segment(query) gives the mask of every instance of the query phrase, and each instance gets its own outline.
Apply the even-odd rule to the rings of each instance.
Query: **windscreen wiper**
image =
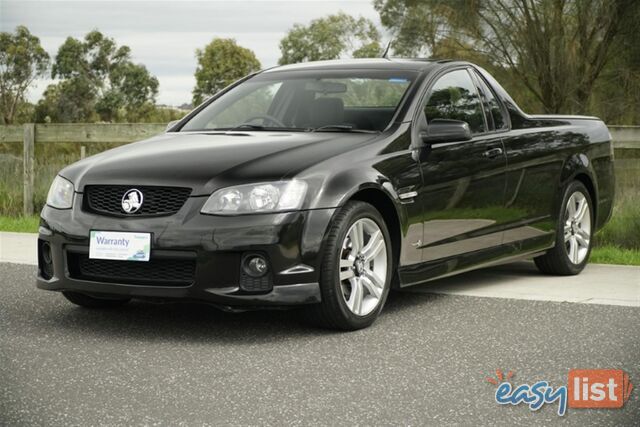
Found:
[[[248,123],[243,123],[234,127],[222,128],[214,128],[208,130],[229,132],[231,131],[242,130],[271,131],[282,131],[301,132],[307,130],[303,128],[287,127],[276,127],[266,126]]]
[[[340,125],[337,124],[333,125],[326,125],[315,128],[312,128],[308,131],[312,132],[327,131],[350,132],[359,133],[379,133],[379,131],[371,130],[359,129],[355,128],[351,125]]]
[[[266,126],[248,123],[243,123],[234,127],[226,129],[224,130],[231,131],[243,129],[260,130],[264,130]]]

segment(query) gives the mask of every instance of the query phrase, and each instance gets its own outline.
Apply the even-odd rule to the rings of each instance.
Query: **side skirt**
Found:
[[[400,288],[404,288],[471,271],[478,269],[505,264],[544,254],[547,250],[555,246],[547,244],[542,247],[539,246],[533,249],[522,252],[517,250],[512,246],[502,245],[491,250],[493,256],[489,256],[489,260],[478,263],[464,263],[463,257],[471,258],[479,256],[476,254],[466,254],[462,257],[458,257],[447,260],[440,260],[436,262],[423,263],[406,267],[399,268],[400,284]],[[486,251],[483,251],[483,258],[488,255]]]

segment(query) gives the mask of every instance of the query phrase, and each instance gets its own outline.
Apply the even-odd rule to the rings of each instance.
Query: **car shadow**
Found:
[[[67,330],[79,336],[92,336],[101,335],[110,339],[155,340],[159,339],[177,341],[249,344],[278,340],[285,340],[341,334],[346,332],[325,329],[315,326],[305,318],[306,307],[287,310],[265,310],[236,313],[225,312],[211,305],[182,302],[165,303],[161,304],[135,300],[120,308],[104,310],[94,310],[73,306],[60,296],[61,302],[43,314],[44,327]],[[377,328],[384,328],[385,324],[392,323],[408,311],[423,310],[428,313],[430,306],[454,297],[445,293],[461,289],[470,290],[513,281],[521,277],[529,277],[540,274],[531,262],[520,262],[470,272],[408,288],[403,290],[391,292],[381,316],[371,328],[350,333],[361,334],[374,333]]]
[[[60,296],[60,303],[41,313],[42,328],[63,329],[80,336],[92,336],[117,337],[139,341],[163,339],[176,341],[233,343],[238,344],[254,344],[262,342],[348,333],[362,334],[373,333],[408,311],[417,310],[428,312],[430,306],[457,297],[444,294],[451,290],[480,288],[487,285],[510,282],[519,277],[528,277],[539,274],[532,262],[520,262],[470,272],[426,283],[390,293],[381,316],[371,328],[354,332],[345,332],[320,328],[314,325],[305,318],[305,306],[288,310],[265,310],[229,313],[210,305],[184,302],[156,303],[135,300],[125,306],[113,309],[95,310],[73,306]]]
[[[63,330],[78,337],[100,337],[111,339],[116,338],[124,340],[146,341],[165,340],[177,342],[184,341],[192,342],[247,344],[323,336],[348,333],[363,334],[372,333],[406,311],[417,307],[428,309],[429,303],[448,297],[443,295],[412,294],[401,292],[391,292],[381,316],[371,328],[353,332],[346,332],[320,328],[305,319],[305,307],[287,310],[264,310],[235,313],[225,312],[211,305],[181,302],[159,304],[135,300],[124,306],[112,309],[88,309],[71,305],[66,301],[41,314],[39,329],[49,329],[52,334]]]
[[[73,306],[65,300],[43,315],[43,327],[67,330],[79,336],[94,336],[117,337],[139,341],[160,339],[177,341],[252,344],[263,342],[349,333],[361,334],[374,333],[376,329],[383,328],[407,311],[416,310],[429,310],[429,306],[456,297],[446,294],[449,290],[464,289],[475,289],[515,280],[519,277],[528,277],[539,274],[531,262],[520,262],[470,272],[442,279],[390,293],[381,316],[371,328],[354,332],[345,332],[320,328],[305,319],[305,307],[286,310],[265,310],[229,313],[210,305],[184,302],[156,303],[135,300],[119,309],[94,310]]]

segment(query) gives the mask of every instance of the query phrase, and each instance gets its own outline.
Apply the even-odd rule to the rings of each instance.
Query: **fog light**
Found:
[[[49,243],[47,242],[43,242],[42,247],[42,256],[44,263],[48,264],[52,264],[51,248]]]
[[[41,239],[38,239],[38,261],[39,273],[42,278],[46,280],[50,280],[53,276],[53,268],[52,251],[49,242],[45,241]]]
[[[264,276],[268,271],[268,262],[263,256],[259,255],[250,255],[245,258],[243,265],[243,268],[246,274],[250,276],[255,278]]]

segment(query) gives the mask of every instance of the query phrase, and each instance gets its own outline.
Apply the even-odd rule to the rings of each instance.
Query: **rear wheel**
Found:
[[[310,307],[309,314],[316,323],[326,327],[345,330],[354,330],[364,328],[371,325],[379,315],[389,291],[393,260],[389,234],[384,221],[379,212],[372,206],[364,202],[354,201],[346,204],[336,216],[328,233],[322,265],[320,281],[322,300],[320,304]]]
[[[580,273],[587,264],[592,245],[592,237],[594,230],[592,200],[586,187],[580,181],[573,181],[565,190],[562,207],[556,233],[556,245],[544,255],[533,259],[539,270],[547,274],[564,275],[574,275]]]
[[[81,293],[69,291],[64,291],[63,294],[66,299],[74,304],[88,308],[111,308],[123,305],[129,302],[131,298],[97,298]]]

